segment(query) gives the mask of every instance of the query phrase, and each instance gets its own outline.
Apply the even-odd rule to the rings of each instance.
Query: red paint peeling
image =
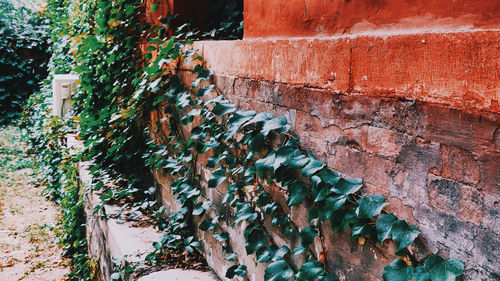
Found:
[[[437,29],[444,30],[470,28],[498,28],[500,24],[500,0],[444,0],[434,1],[418,0],[414,1],[400,0],[381,1],[377,0],[328,0],[324,1],[312,0],[296,0],[280,1],[258,0],[245,0],[245,26],[245,38],[325,36],[354,33],[360,33],[382,29],[386,31],[402,31],[410,29],[429,30]]]

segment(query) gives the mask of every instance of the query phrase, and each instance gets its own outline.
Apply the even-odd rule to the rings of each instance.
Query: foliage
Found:
[[[40,81],[47,75],[46,66],[47,68],[48,55],[47,50],[48,46],[47,21],[42,18],[40,14],[35,13],[29,9],[24,7],[15,8],[13,4],[6,0],[0,0],[0,51],[1,55],[0,60],[0,124],[10,123],[16,118],[28,96],[38,90]]]
[[[65,119],[58,118],[52,114],[51,106],[52,90],[51,84],[53,75],[67,73],[73,68],[74,60],[69,52],[71,45],[68,35],[61,37],[63,31],[68,33],[69,21],[69,14],[73,9],[67,9],[65,0],[48,0],[46,9],[41,12],[50,28],[49,36],[52,44],[50,48],[52,55],[48,64],[49,68],[49,75],[42,83],[40,90],[29,97],[24,107],[21,125],[27,132],[30,151],[36,159],[36,168],[39,176],[45,187],[46,195],[62,206],[62,217],[59,222],[64,230],[60,237],[60,243],[64,250],[64,254],[71,259],[71,265],[72,271],[69,276],[70,280],[89,280],[92,274],[87,253],[87,246],[83,200],[84,194],[80,186],[78,174],[78,163],[81,159],[80,155],[66,147],[66,134],[75,132],[77,118]]]
[[[172,37],[167,37],[169,25],[152,27],[140,22],[144,7],[140,1],[100,0],[95,2],[74,2],[79,15],[68,27],[62,26],[60,34],[70,34],[75,58],[75,71],[80,74],[81,87],[74,97],[76,112],[79,116],[79,134],[86,146],[86,159],[94,162],[92,171],[96,179],[92,189],[100,191],[104,203],[120,199],[145,212],[152,208],[155,190],[149,169],[170,175],[171,189],[181,207],[166,220],[161,219],[164,210],[160,209],[151,214],[159,219],[157,225],[164,231],[160,240],[154,244],[156,251],[148,256],[149,261],[155,262],[155,255],[167,248],[182,248],[190,252],[201,245],[196,239],[194,224],[202,231],[208,232],[220,242],[226,260],[233,263],[226,273],[227,278],[246,275],[247,270],[231,247],[231,237],[222,228],[220,222],[224,221],[235,227],[241,227],[246,241],[245,248],[248,255],[255,255],[257,262],[267,264],[264,280],[337,280],[336,275],[324,269],[324,258],[318,257],[314,246],[322,246],[322,231],[327,223],[336,231],[350,231],[352,239],[371,239],[375,244],[391,239],[396,243],[398,255],[409,255],[406,249],[418,236],[419,229],[392,215],[382,213],[387,203],[382,195],[368,196],[362,192],[362,179],[346,178],[301,149],[299,140],[293,136],[285,118],[273,117],[271,113],[239,110],[219,93],[211,81],[211,72],[203,66],[203,61],[190,46],[189,34],[179,31]],[[403,280],[417,276],[435,281],[444,276],[451,279],[460,274],[460,261],[444,262],[430,255],[423,267],[413,271],[397,260],[386,267],[383,277]],[[289,207],[302,204],[309,205],[309,226],[299,230],[278,203],[273,201],[266,189],[271,184],[288,191],[286,202]],[[207,189],[228,187],[221,204],[235,216],[219,214],[204,194]],[[279,247],[267,230],[268,224],[300,243],[292,249],[285,246]],[[186,85],[180,74],[185,65],[191,65],[191,73],[195,78],[191,84]],[[293,263],[291,257],[300,254],[306,262],[300,265]],[[200,163],[208,169],[210,175],[207,179],[200,171]],[[65,171],[74,171],[63,164]],[[208,160],[204,164],[200,155]],[[73,193],[74,202],[79,202]]]

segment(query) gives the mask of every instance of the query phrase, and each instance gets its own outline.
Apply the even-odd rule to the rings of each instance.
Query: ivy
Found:
[[[464,273],[464,267],[463,263],[459,260],[455,259],[450,259],[446,260],[441,257],[437,255],[432,255],[426,259],[424,266],[420,266],[416,268],[415,277],[414,275],[415,281],[444,281],[453,280]]]
[[[395,242],[397,255],[406,255],[408,247],[420,233],[417,228],[391,214],[381,214],[387,203],[382,195],[364,196],[362,179],[345,177],[301,149],[299,140],[289,132],[291,128],[284,117],[274,117],[271,113],[239,110],[219,93],[211,81],[211,72],[203,66],[202,58],[189,48],[189,36],[198,36],[188,25],[181,25],[172,35],[171,18],[160,19],[164,26],[149,26],[140,22],[143,15],[154,11],[159,7],[154,5],[147,12],[139,1],[100,0],[87,4],[75,2],[83,13],[63,32],[77,39],[71,49],[75,51],[74,68],[81,76],[81,86],[74,97],[76,113],[80,119],[77,128],[86,148],[85,159],[94,161],[92,171],[96,179],[93,188],[100,191],[105,202],[121,200],[132,206],[145,211],[155,204],[154,179],[149,171],[160,172],[169,178],[172,191],[180,208],[165,218],[164,207],[152,212],[163,235],[154,245],[155,252],[148,256],[148,261],[155,263],[163,250],[173,248],[194,252],[201,244],[196,239],[196,221],[200,231],[208,232],[219,242],[226,260],[232,264],[224,275],[229,278],[247,275],[247,270],[231,247],[233,240],[221,225],[222,221],[235,228],[243,229],[246,255],[255,255],[255,261],[266,264],[265,281],[291,280],[337,280],[336,276],[325,268],[323,259],[311,247],[315,241],[321,243],[323,224],[328,221],[334,231],[349,231],[353,239],[373,238],[375,244],[391,239]],[[385,268],[383,277],[387,280],[449,280],[461,274],[458,260],[445,261],[432,256],[416,269],[397,259]],[[308,225],[299,230],[284,210],[266,191],[270,185],[286,192],[287,207],[303,206],[308,210]],[[226,189],[222,203],[230,212],[221,213],[206,197],[207,188]],[[286,237],[299,240],[298,246],[291,249],[285,246],[279,247],[270,231],[282,231]],[[179,74],[185,62],[197,64],[190,73],[195,76],[190,86],[185,84]],[[302,265],[289,261],[294,255],[301,255]],[[231,19],[240,17],[237,11]],[[146,48],[137,42],[148,43]],[[236,27],[233,20],[228,26]]]
[[[431,255],[426,259],[425,264],[417,267],[410,266],[404,261],[400,259],[396,259],[384,268],[383,279],[389,281],[406,281],[410,280],[421,281],[444,281],[455,280],[456,278],[464,273],[464,265],[460,260],[454,259],[450,259],[446,260],[437,255]]]
[[[294,275],[293,271],[287,263],[283,260],[278,260],[268,265],[265,270],[264,279],[268,281],[282,281],[291,280]]]

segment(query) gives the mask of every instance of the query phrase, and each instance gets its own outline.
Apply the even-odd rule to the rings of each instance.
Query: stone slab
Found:
[[[152,273],[137,279],[137,281],[194,281],[217,281],[217,279],[212,272],[205,272],[193,270],[173,269],[168,270],[160,271]]]

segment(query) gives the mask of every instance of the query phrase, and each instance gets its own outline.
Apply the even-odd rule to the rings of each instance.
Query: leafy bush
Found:
[[[38,14],[24,7],[15,8],[13,4],[5,0],[0,0],[0,113],[0,124],[4,124],[13,120],[21,110],[22,105],[27,97],[32,93],[38,90],[39,82],[47,76],[48,46],[47,26],[45,20]]]

